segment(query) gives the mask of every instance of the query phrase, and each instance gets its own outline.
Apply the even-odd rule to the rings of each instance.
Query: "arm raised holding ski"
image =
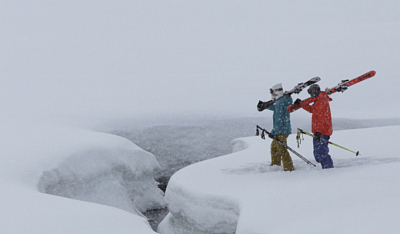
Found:
[[[297,99],[294,104],[288,107],[288,112],[290,113],[300,108],[312,113],[312,125],[314,156],[317,162],[320,163],[323,169],[333,168],[334,166],[333,161],[330,155],[328,146],[330,137],[333,133],[332,120],[329,102],[333,100],[328,96],[336,92],[342,92],[352,85],[374,76],[376,72],[375,71],[371,71],[352,80],[344,80],[338,85],[330,89],[326,89],[325,91],[321,91],[319,86],[315,83],[307,90],[311,97],[303,101]]]
[[[314,77],[309,80],[303,83],[300,83],[297,85],[292,89],[283,93],[283,96],[279,97],[280,98],[270,100],[266,102],[264,102],[260,100],[257,105],[257,108],[260,112],[264,110],[269,108],[270,106],[274,105],[276,101],[285,96],[292,96],[290,95],[294,93],[298,94],[305,88],[321,80],[320,77]],[[270,90],[272,95],[273,90]]]
[[[362,75],[351,80],[344,80],[336,86],[332,88],[327,88],[325,91],[327,95],[330,95],[336,92],[344,92],[349,87],[355,84],[372,77],[376,74],[376,72],[372,70],[372,71],[366,73]],[[289,106],[288,110],[289,114],[299,109],[304,105],[308,105],[311,103],[315,101],[312,96],[309,98],[304,100],[299,103],[293,103],[295,104]]]
[[[328,145],[327,141],[328,141],[333,132],[332,121],[330,107],[329,102],[333,100],[324,92],[320,90],[320,87],[316,84],[314,84],[307,90],[311,97],[307,102],[305,101],[296,100],[295,102],[297,106],[301,107],[312,114],[312,131],[315,135],[313,143],[314,147],[314,156],[317,162],[320,163],[323,169],[334,168],[332,157],[328,154],[329,152]]]

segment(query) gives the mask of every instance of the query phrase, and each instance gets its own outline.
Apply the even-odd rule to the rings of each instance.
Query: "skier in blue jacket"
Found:
[[[276,100],[274,105],[267,108],[273,111],[273,128],[271,132],[272,135],[283,143],[287,144],[287,139],[291,131],[290,115],[287,110],[288,110],[288,106],[292,104],[292,98],[289,96],[283,96],[283,91],[282,84],[278,84],[273,86],[270,90],[271,96],[273,100]],[[288,151],[284,146],[280,144],[274,139],[271,144],[271,165],[281,165],[282,160],[284,171],[293,171],[294,169],[293,162]]]

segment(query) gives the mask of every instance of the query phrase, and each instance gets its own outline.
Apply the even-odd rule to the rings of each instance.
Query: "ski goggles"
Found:
[[[270,89],[270,93],[272,94],[279,91],[283,91],[283,88],[279,88],[277,89]]]

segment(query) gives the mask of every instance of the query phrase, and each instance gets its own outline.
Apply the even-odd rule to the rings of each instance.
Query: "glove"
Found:
[[[300,105],[301,101],[301,99],[297,98],[294,103],[294,105]]]
[[[314,134],[314,140],[319,141],[321,140],[321,133],[317,132]]]
[[[274,130],[272,130],[268,135],[269,137],[273,139],[274,138],[276,134]]]
[[[257,109],[260,111],[262,108],[263,104],[264,103],[260,100],[257,105]]]

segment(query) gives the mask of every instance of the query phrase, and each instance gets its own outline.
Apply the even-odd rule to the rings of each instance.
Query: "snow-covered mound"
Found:
[[[140,212],[150,209],[164,207],[163,192],[158,189],[153,173],[160,168],[153,155],[141,149],[126,139],[114,135],[70,128],[63,128],[46,124],[26,125],[20,123],[16,126],[10,125],[3,129],[7,132],[15,132],[15,134],[1,135],[0,144],[2,162],[0,171],[1,191],[0,207],[2,207],[2,214],[0,224],[4,233],[130,233],[154,233],[147,221]]]
[[[164,234],[181,233],[319,233],[396,233],[399,227],[396,218],[400,205],[398,198],[400,192],[398,172],[400,168],[399,144],[394,144],[394,139],[400,130],[400,126],[395,126],[334,132],[330,141],[361,152],[359,156],[331,145],[330,152],[335,164],[335,169],[322,170],[318,163],[316,168],[308,165],[292,154],[296,170],[292,172],[284,172],[282,168],[276,166],[270,167],[269,139],[263,140],[259,137],[251,137],[233,140],[234,153],[194,164],[179,171],[171,178],[165,196],[170,212],[159,226],[159,232]],[[291,135],[288,140],[291,147],[310,160],[315,163],[312,154],[312,139],[305,135],[301,147],[297,150],[295,136]]]
[[[163,193],[157,186],[153,173],[154,170],[159,168],[154,156],[129,142],[123,142],[125,145],[111,147],[104,146],[102,141],[102,145],[96,144],[78,149],[55,168],[44,172],[40,179],[38,187],[41,192],[62,196],[75,199],[113,206],[127,211],[139,215],[149,209],[164,207]],[[110,135],[107,140],[123,140]]]

